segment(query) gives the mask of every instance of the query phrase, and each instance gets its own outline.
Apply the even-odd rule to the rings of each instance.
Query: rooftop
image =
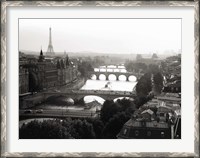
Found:
[[[169,127],[168,123],[164,122],[150,121],[145,121],[147,122],[143,121],[139,121],[132,119],[128,120],[125,124],[125,126],[134,127],[141,127],[145,128],[143,127],[148,128],[169,128]]]

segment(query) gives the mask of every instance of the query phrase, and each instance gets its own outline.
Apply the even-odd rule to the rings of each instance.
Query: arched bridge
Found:
[[[141,73],[127,72],[112,72],[104,71],[106,72],[98,71],[92,71],[94,72],[89,72],[89,76],[96,75],[96,79],[99,80],[100,75],[103,75],[101,74],[105,75],[107,81],[108,79],[109,81],[109,77],[110,75],[114,75],[116,76],[116,80],[120,80],[119,79],[120,76],[124,76],[126,77],[126,81],[129,81],[129,77],[131,76],[135,76],[138,81],[143,74]]]
[[[86,96],[91,96],[89,95],[98,96],[106,100],[112,100],[116,98],[123,97],[128,97],[133,98],[134,96],[135,95],[131,92],[119,91],[108,91],[92,90],[69,90],[69,92],[44,92],[43,95],[43,99],[45,100],[50,97],[53,96],[64,96],[74,99],[80,99]]]

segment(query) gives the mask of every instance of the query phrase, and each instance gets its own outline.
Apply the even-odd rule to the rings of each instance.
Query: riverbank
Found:
[[[74,89],[72,90],[77,90],[81,88],[85,83],[87,79],[82,77],[81,77],[77,78],[77,79],[73,81],[68,83],[68,84],[62,86],[56,87],[51,88],[45,91],[35,93],[35,94],[28,95],[23,97],[24,98],[20,98],[20,109],[24,109],[28,108],[33,107],[38,104],[39,104],[44,101],[43,94],[45,92],[53,92],[51,91],[56,92],[54,91],[59,92],[69,92],[67,91]]]
[[[81,77],[79,78],[78,78],[75,80],[69,83],[58,88],[56,89],[60,92],[66,92],[71,89],[75,90],[79,90],[82,86],[83,88],[83,86],[85,83],[87,79],[82,77]]]

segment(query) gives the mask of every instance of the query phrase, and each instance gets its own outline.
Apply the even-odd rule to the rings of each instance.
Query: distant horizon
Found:
[[[51,26],[52,40],[52,44],[55,52],[92,52],[100,52],[106,54],[119,54],[127,52],[129,54],[151,54],[155,53],[157,54],[170,53],[170,51],[180,53],[182,48],[181,39],[181,19],[19,19],[19,50],[27,50],[38,51],[42,47],[43,51],[46,52],[48,47],[49,41],[49,29]]]
[[[173,55],[177,54],[175,55],[181,54],[181,52],[174,52],[172,49],[170,52],[170,49],[168,53],[162,52],[164,53],[152,53],[154,52],[146,53],[130,53],[126,52],[122,53],[111,53],[107,54],[109,53],[97,52],[85,51],[73,52],[69,52],[65,51],[61,52],[55,52],[55,56],[57,55],[61,55],[63,54],[64,56],[64,53],[69,54],[67,53],[73,54],[77,54],[75,53],[82,54],[80,53],[84,54],[87,54],[92,53],[92,55],[98,54],[107,55],[125,55],[123,54],[130,55],[139,55],[137,54],[144,55],[151,55],[155,54],[160,55],[167,55],[165,56],[170,55],[168,56],[175,54]],[[48,52],[43,50],[43,49],[39,49],[38,51],[32,50],[20,50],[18,51],[23,53],[33,55],[35,55],[32,53],[37,53],[39,54],[34,54],[36,55],[39,55],[40,51],[42,50],[43,54],[44,53]],[[44,55],[46,55],[45,53]]]

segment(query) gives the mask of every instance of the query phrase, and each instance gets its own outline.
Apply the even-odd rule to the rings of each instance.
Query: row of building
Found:
[[[43,54],[42,49],[39,56],[40,57],[28,57],[22,53],[20,51],[19,66],[19,94],[21,95],[25,94],[29,92],[36,92],[46,90],[55,87],[61,86],[71,82],[77,79],[77,78],[80,74],[77,69],[77,66],[73,64],[74,63],[69,61],[69,57],[66,55],[65,57],[61,58],[46,58]]]
[[[140,63],[144,63],[148,65],[153,64],[158,64],[162,61],[161,60],[157,55],[157,54],[154,53],[153,55],[143,54],[137,54],[136,57],[136,61]]]
[[[181,139],[181,56],[179,55],[177,56],[169,57],[161,63],[161,69],[164,76],[164,83],[162,93],[156,96],[145,104],[143,105],[137,110],[133,114],[131,119],[126,122],[120,132],[117,136],[120,139],[131,139],[129,138],[138,139]]]
[[[181,93],[181,56],[180,54],[176,56],[173,56],[169,57],[161,63],[161,68],[163,72],[162,72],[165,77],[164,88],[164,92]]]
[[[129,139],[131,138],[136,139],[168,139],[181,138],[181,100],[180,96],[176,96],[172,93],[164,94],[166,93],[164,93],[148,102],[135,111],[130,120],[125,123],[122,129],[118,135],[117,136],[118,138]]]

